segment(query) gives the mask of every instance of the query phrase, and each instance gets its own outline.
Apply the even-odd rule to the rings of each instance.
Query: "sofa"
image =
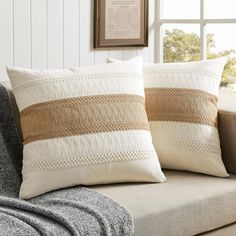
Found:
[[[168,179],[168,183],[133,183],[109,185],[91,186],[90,188],[99,192],[113,199],[125,207],[133,215],[135,230],[135,235],[140,236],[156,235],[161,236],[207,235],[211,236],[230,235],[236,235],[236,137],[236,104],[231,96],[223,94],[220,99],[219,112],[219,128],[224,162],[228,172],[233,175],[229,178],[221,178],[181,171],[163,170]],[[19,126],[18,112],[13,98],[13,109],[15,113],[16,122]],[[11,94],[11,88],[8,82],[3,82]]]

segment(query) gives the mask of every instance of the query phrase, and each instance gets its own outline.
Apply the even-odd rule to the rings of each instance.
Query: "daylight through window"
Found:
[[[235,14],[236,4],[236,0],[157,0],[157,16],[156,20],[157,26],[157,37],[158,41],[156,49],[157,61],[162,62],[196,61],[195,60],[215,58],[223,56],[226,56],[230,59],[225,68],[222,78],[221,87],[223,88],[236,90],[236,18],[232,18]]]

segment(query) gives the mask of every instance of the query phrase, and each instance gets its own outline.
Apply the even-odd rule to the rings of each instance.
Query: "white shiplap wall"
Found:
[[[154,6],[155,0],[149,0],[149,48],[135,48],[129,49],[125,48],[117,50],[94,50],[92,45],[93,37],[93,0],[0,0],[0,80],[7,80],[6,70],[6,66],[14,66],[38,69],[52,69],[100,64],[105,63],[108,56],[125,60],[133,57],[137,55],[143,56],[145,62],[154,62],[154,21],[155,17]]]

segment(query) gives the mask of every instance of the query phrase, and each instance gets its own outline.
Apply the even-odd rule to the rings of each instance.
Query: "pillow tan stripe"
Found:
[[[156,88],[145,88],[146,102],[146,109],[149,121],[169,121],[186,122],[200,124],[208,125],[213,127],[217,127],[217,98],[216,96],[201,90],[186,89]]]
[[[21,123],[24,136],[24,143],[27,143],[39,140],[61,137],[94,133],[102,132],[126,130],[149,130],[146,113],[143,105],[144,103],[144,98],[140,96],[123,94],[121,95],[104,95],[73,98],[51,101],[33,105],[25,109],[21,113]],[[139,109],[139,113],[135,112]]]

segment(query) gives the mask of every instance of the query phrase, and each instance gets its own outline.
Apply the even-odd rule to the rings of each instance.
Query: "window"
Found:
[[[157,15],[156,22],[157,39],[156,52],[156,60],[159,62],[195,61],[196,60],[226,56],[230,59],[226,66],[222,78],[221,87],[236,90],[236,6],[236,0],[156,0],[156,11]]]

